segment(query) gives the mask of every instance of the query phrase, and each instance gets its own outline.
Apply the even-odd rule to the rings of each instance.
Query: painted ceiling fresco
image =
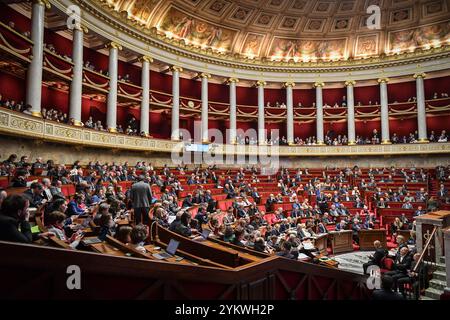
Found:
[[[236,54],[252,59],[256,57],[278,61],[283,60],[306,61],[319,59],[332,60],[377,56],[415,50],[419,48],[428,48],[450,42],[450,0],[234,0],[100,0],[119,13],[126,13],[127,17],[150,29],[155,27],[168,38],[183,39],[187,44],[220,52]],[[379,28],[368,28],[367,21],[374,21],[373,11],[367,12],[367,8],[375,8],[380,8],[380,21]]]

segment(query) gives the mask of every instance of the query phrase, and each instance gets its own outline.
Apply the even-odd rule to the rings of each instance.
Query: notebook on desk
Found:
[[[158,259],[166,259],[174,256],[176,252],[180,242],[173,239],[171,239],[166,249],[166,252],[157,253],[153,254],[154,257]]]
[[[168,223],[171,224],[174,220],[175,222],[176,217],[174,214],[173,216],[169,216],[168,219]]]

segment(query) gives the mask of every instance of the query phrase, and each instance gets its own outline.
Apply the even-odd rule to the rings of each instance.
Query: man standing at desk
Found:
[[[150,209],[150,204],[152,197],[152,192],[149,184],[144,181],[144,176],[140,175],[138,178],[138,182],[132,185],[130,192],[130,196],[132,204],[134,211],[135,221],[136,225],[142,223],[143,223],[147,226],[149,222],[149,218],[148,214]]]

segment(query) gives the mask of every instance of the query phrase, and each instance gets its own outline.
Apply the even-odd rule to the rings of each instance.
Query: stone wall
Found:
[[[132,164],[138,161],[145,161],[150,162],[155,166],[172,165],[171,155],[166,153],[146,152],[137,152],[106,148],[96,148],[57,143],[44,142],[40,140],[0,135],[0,160],[6,159],[10,154],[14,153],[20,156],[27,155],[33,160],[40,155],[45,160],[52,159],[57,163],[61,163],[70,164],[79,159],[82,164],[86,164],[90,161],[111,162],[115,161],[119,163],[127,161]],[[345,156],[341,157],[337,156],[329,157],[284,157],[279,160],[281,166],[285,167],[320,168],[327,166],[330,167],[344,167],[357,165],[361,167],[387,167],[393,165],[397,167],[434,167],[438,165],[450,165],[450,158],[447,154],[435,155],[381,156]]]

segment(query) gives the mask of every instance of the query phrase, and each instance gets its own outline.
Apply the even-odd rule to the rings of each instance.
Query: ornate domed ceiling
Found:
[[[182,39],[185,45],[192,48],[208,48],[213,52],[258,60],[303,62],[321,60],[344,60],[387,55],[412,51],[420,48],[424,50],[450,43],[450,0],[250,0],[100,0],[104,7],[117,13],[129,22],[171,39]],[[375,10],[368,14],[367,7],[379,6],[381,12],[379,28],[367,27],[367,20]]]

